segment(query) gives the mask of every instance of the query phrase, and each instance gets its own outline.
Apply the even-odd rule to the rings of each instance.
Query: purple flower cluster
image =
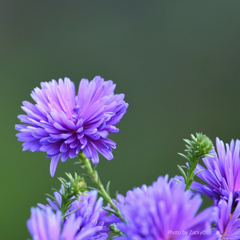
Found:
[[[231,141],[230,145],[226,144],[226,149],[224,143],[217,138],[216,142],[217,152],[213,149],[211,155],[203,159],[206,168],[198,164],[194,173],[209,185],[193,182],[191,187],[194,191],[186,190],[183,176],[168,180],[168,175],[161,177],[149,187],[145,185],[127,192],[126,197],[118,194],[118,205],[114,199],[113,201],[119,209],[110,202],[117,216],[110,214],[102,208],[103,198],[97,199],[97,191],[91,191],[79,196],[79,191],[75,191],[73,195],[63,195],[69,186],[65,184],[64,179],[60,179],[63,184],[61,191],[53,193],[56,201],[47,199],[48,205],[37,204],[41,208],[32,208],[30,218],[27,223],[30,234],[33,240],[107,240],[110,231],[108,226],[116,233],[122,232],[116,239],[126,240],[207,240],[240,239],[240,141]],[[52,158],[50,166],[50,174],[54,176],[59,159],[63,162],[69,157],[74,158],[80,151],[96,165],[99,161],[98,152],[110,161],[113,157],[112,151],[117,144],[108,138],[109,133],[115,133],[119,131],[115,126],[121,119],[126,112],[128,105],[124,100],[124,94],[114,94],[115,85],[111,80],[107,81],[98,76],[90,82],[86,79],[81,80],[77,95],[75,93],[75,84],[68,79],[41,83],[41,89],[35,88],[31,95],[36,104],[24,101],[22,109],[26,112],[26,115],[18,115],[19,119],[26,124],[16,125],[16,129],[21,131],[17,134],[19,141],[23,141],[23,150],[38,151],[46,152],[48,158]],[[202,200],[196,192],[206,195],[214,201],[214,206],[198,213]],[[88,173],[98,186],[99,181],[97,173],[88,166]],[[100,189],[102,196],[108,201],[109,195]],[[71,184],[75,184],[74,179],[70,178]],[[82,183],[77,180],[77,185]],[[124,223],[119,217],[124,218]]]
[[[75,94],[75,85],[68,78],[60,79],[58,84],[55,80],[41,83],[41,89],[35,88],[31,95],[36,103],[35,105],[27,101],[23,101],[23,109],[27,115],[18,115],[19,119],[26,125],[16,125],[16,129],[20,131],[17,135],[19,141],[23,141],[23,150],[38,151],[47,152],[47,157],[52,159],[51,161],[50,172],[53,177],[60,157],[62,162],[66,161],[68,157],[73,158],[82,150],[86,157],[92,160],[93,164],[97,164],[99,160],[98,152],[102,154],[106,159],[110,160],[113,158],[112,149],[116,147],[116,143],[108,138],[109,133],[115,133],[119,131],[115,126],[120,120],[125,113],[128,105],[124,100],[124,94],[114,94],[115,85],[111,80],[106,81],[97,75],[90,83],[87,79],[82,79],[80,83],[77,96]]]
[[[204,157],[203,161],[207,169],[198,164],[196,171],[204,170],[196,175],[208,184],[208,185],[203,184],[195,182],[194,181],[192,185],[192,189],[196,189],[196,191],[207,196],[215,201],[219,201],[220,199],[224,199],[228,202],[230,192],[233,196],[234,201],[239,195],[240,191],[240,161],[239,156],[240,146],[240,142],[238,139],[235,143],[233,139],[230,144],[226,144],[226,150],[224,146],[224,143],[217,138],[216,140],[217,154],[215,150],[213,150],[212,154],[214,156],[205,158]]]
[[[215,204],[218,208],[218,214],[215,231],[216,231],[219,240],[226,239],[230,239],[234,240],[240,238],[240,205],[239,201],[240,185],[240,140],[235,140],[237,141],[232,140],[230,144],[226,144],[226,149],[224,143],[217,138],[216,141],[217,153],[214,149],[212,152],[212,156],[203,159],[204,164],[208,168],[205,168],[199,164],[194,172],[203,171],[196,175],[209,185],[199,183],[197,182],[193,182],[192,189],[197,189],[194,191],[203,194],[214,200]]]
[[[34,240],[36,239],[41,240],[89,240],[93,239],[106,240],[108,236],[109,229],[105,224],[103,219],[107,213],[102,207],[103,199],[101,198],[97,199],[97,191],[91,191],[84,195],[80,195],[79,200],[74,201],[69,209],[65,215],[71,213],[70,215],[66,217],[63,223],[63,232],[60,231],[61,227],[62,215],[59,207],[62,203],[61,195],[57,192],[54,193],[55,197],[57,201],[56,203],[47,198],[49,205],[38,204],[43,210],[33,208],[31,217],[28,221],[28,225],[29,231]],[[50,238],[51,234],[57,237],[55,238]],[[42,236],[49,236],[47,238]],[[74,213],[70,212],[75,211]]]
[[[197,213],[202,202],[202,201],[199,195],[195,195],[194,197],[192,191],[185,191],[185,183],[179,183],[172,179],[168,183],[168,175],[165,178],[161,177],[150,187],[142,186],[142,188],[136,188],[132,191],[128,191],[126,197],[119,197],[120,204],[119,202],[120,209],[127,223],[118,223],[118,228],[127,235],[117,238],[123,240],[154,240],[159,239],[163,240],[174,239],[211,239],[215,240],[216,236],[215,232],[211,231],[211,223],[216,215],[215,208],[209,208],[198,214]],[[177,178],[183,180],[183,178]]]

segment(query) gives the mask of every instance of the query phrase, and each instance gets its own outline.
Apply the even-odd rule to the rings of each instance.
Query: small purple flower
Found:
[[[80,237],[79,239],[98,239],[105,240],[107,239],[109,230],[107,226],[104,221],[104,218],[107,213],[108,212],[102,209],[103,201],[101,197],[97,200],[97,191],[90,191],[85,195],[80,195],[79,200],[75,200],[65,214],[66,215],[71,214],[64,219],[63,226],[68,225],[68,221],[72,221],[73,215],[75,220],[79,219],[78,230],[77,232]],[[61,194],[57,192],[54,192],[54,196],[57,202],[53,202],[53,201],[47,198],[49,205],[37,204],[44,210],[51,209],[58,213],[60,205],[62,205],[62,201]]]
[[[224,143],[217,138],[216,140],[217,154],[214,149],[212,153],[213,157],[204,158],[203,161],[207,168],[206,170],[204,167],[198,164],[196,171],[204,170],[196,175],[209,185],[201,184],[202,183],[193,182],[191,188],[194,189],[199,193],[204,194],[215,201],[219,201],[220,199],[224,199],[228,201],[230,192],[232,193],[234,201],[239,196],[240,184],[240,169],[239,148],[240,142],[238,139],[235,143],[234,140],[231,141],[230,146],[226,143],[226,148],[225,150]]]
[[[231,213],[232,211],[233,200],[232,193],[230,193],[229,196],[228,202],[224,200],[220,200],[218,204],[219,209],[219,213],[217,223],[216,229],[219,237],[218,239],[220,240],[224,239],[233,240],[240,239],[240,218],[239,220],[240,212],[240,203],[238,202],[235,209],[233,213]]]
[[[116,143],[108,138],[109,133],[115,133],[119,131],[115,126],[126,112],[128,105],[124,100],[124,94],[114,94],[114,90],[116,86],[111,80],[105,81],[100,76],[96,76],[90,83],[87,79],[82,79],[80,83],[77,96],[75,94],[75,85],[68,78],[60,79],[58,84],[54,79],[50,82],[41,82],[41,89],[35,88],[31,96],[36,103],[35,105],[27,101],[23,101],[23,109],[27,115],[19,115],[18,118],[26,125],[16,125],[16,129],[20,131],[17,135],[19,141],[23,141],[23,150],[38,151],[46,152],[48,158],[52,158],[50,168],[51,177],[55,172],[60,156],[62,162],[66,161],[68,157],[73,158],[82,150],[86,157],[92,160],[93,164],[97,164],[99,160],[98,152],[103,155],[106,159],[111,160],[113,157],[112,152],[112,148],[116,148]]]
[[[68,222],[64,225],[62,229],[61,230],[62,224],[61,226],[62,218],[62,214],[59,210],[55,213],[54,213],[49,209],[44,210],[37,208],[32,208],[31,211],[31,216],[29,220],[27,222],[28,229],[33,240],[81,240],[86,240],[89,238],[81,238],[79,234],[77,233],[78,231],[78,227],[81,221],[80,217],[76,219],[74,216],[70,216]]]
[[[179,183],[172,179],[168,183],[168,176],[164,177],[159,177],[157,181],[152,186],[148,187],[144,185],[140,188],[136,188],[132,191],[128,191],[125,198],[119,197],[120,202],[119,204],[121,212],[128,224],[117,222],[118,229],[127,235],[117,238],[123,240],[149,240],[190,239],[200,240],[207,239],[216,239],[215,233],[211,231],[211,223],[215,215],[214,212],[214,208],[209,208],[197,214],[202,201],[199,195],[195,195],[194,197],[192,191],[185,191],[185,183]],[[180,180],[184,181],[183,178],[177,177]]]

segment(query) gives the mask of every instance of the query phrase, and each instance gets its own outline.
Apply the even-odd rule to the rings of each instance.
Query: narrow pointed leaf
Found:
[[[63,216],[65,217],[62,218],[65,218],[78,210],[80,208],[78,208],[69,213]]]
[[[189,158],[185,155],[181,153],[178,153],[179,155],[183,157],[189,162]]]
[[[112,210],[105,208],[101,208],[103,209],[117,216],[115,212]]]
[[[107,193],[110,195],[110,181],[108,181],[106,188]]]
[[[54,197],[51,195],[46,193],[45,195],[55,202],[56,201]]]
[[[200,170],[193,175],[194,178],[198,173],[205,171],[204,170],[206,169],[201,169],[203,170]]]
[[[173,178],[174,180],[180,183],[182,183],[180,180]]]
[[[185,180],[185,182],[187,178],[185,173],[183,169],[182,170],[181,166],[177,165],[178,167],[178,168],[182,174]]]

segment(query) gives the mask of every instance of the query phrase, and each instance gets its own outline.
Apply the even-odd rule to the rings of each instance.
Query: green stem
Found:
[[[186,189],[184,190],[189,190],[191,187],[191,185],[194,179],[194,173],[197,166],[198,162],[199,159],[195,159],[197,160],[192,161],[192,165],[191,163],[187,172],[186,185]]]
[[[205,135],[201,133],[196,133],[196,137],[193,135],[191,135],[192,140],[184,139],[186,143],[186,147],[185,152],[186,150],[187,154],[179,154],[182,156],[186,159],[188,160],[189,166],[187,172],[188,173],[185,173],[181,166],[177,166],[183,175],[185,180],[186,186],[186,190],[189,190],[194,179],[195,174],[195,170],[197,166],[199,159],[200,161],[203,157],[207,157],[211,156],[210,152],[213,148],[213,145],[210,139]],[[201,172],[200,170],[198,173]]]
[[[79,156],[81,162],[91,178],[96,185],[101,195],[109,204],[111,208],[115,211],[114,214],[118,217],[124,222],[126,222],[125,221],[119,210],[117,206],[115,206],[114,201],[113,203],[112,199],[105,189],[102,183],[101,182],[99,177],[97,173],[92,167],[90,160],[82,153],[84,152],[80,152],[78,156]]]
[[[62,203],[62,209],[61,209],[63,217],[64,217],[68,209],[68,205],[69,207],[68,203],[70,199],[70,197],[66,198]]]

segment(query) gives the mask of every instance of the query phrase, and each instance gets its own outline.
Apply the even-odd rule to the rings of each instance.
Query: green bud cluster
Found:
[[[196,174],[200,172],[194,173],[197,165],[198,161],[204,157],[208,157],[212,155],[209,153],[213,148],[213,144],[211,140],[205,135],[201,133],[196,133],[196,137],[193,135],[191,135],[192,140],[183,139],[186,143],[186,148],[185,150],[186,154],[179,153],[179,155],[183,156],[188,162],[188,167],[186,166],[179,166],[178,164],[178,167],[183,176],[185,180],[186,186],[186,190],[190,188]],[[183,168],[187,168],[187,172],[184,171]]]
[[[63,178],[58,178],[62,184],[60,192],[59,190],[53,189],[53,190],[57,192],[61,195],[62,201],[60,206],[57,200],[52,196],[48,194],[46,195],[51,198],[61,211],[62,211],[63,219],[74,212],[78,210],[78,209],[75,210],[67,214],[66,213],[70,208],[72,203],[77,200],[79,200],[79,195],[84,195],[87,190],[87,186],[85,180],[79,176],[75,173],[75,174],[74,178],[71,174],[67,173],[66,174],[68,178],[68,181]]]
[[[191,135],[192,139],[193,140],[189,140],[185,139],[184,140],[186,143],[186,147],[187,157],[188,161],[195,160],[195,159],[199,160],[200,158],[209,156],[209,150],[210,152],[213,148],[213,145],[211,140],[205,135],[201,133],[196,133],[196,138],[193,134]]]
[[[124,235],[117,227],[115,223],[111,223],[113,224],[110,224],[109,228],[111,231],[119,236],[123,236]]]
[[[63,185],[64,186],[64,190],[68,196],[75,196],[84,194],[87,190],[87,186],[85,181],[83,177],[82,179],[80,175],[79,177],[76,172],[74,177],[70,174],[66,173],[67,177],[69,178],[69,182],[64,179],[65,178],[58,178]]]

